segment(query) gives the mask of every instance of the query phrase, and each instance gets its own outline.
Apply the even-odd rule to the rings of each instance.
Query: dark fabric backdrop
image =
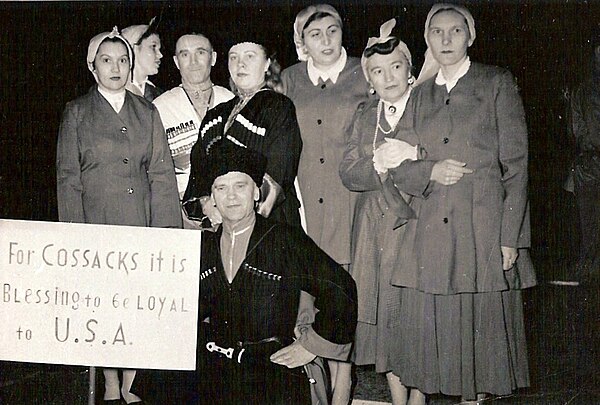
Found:
[[[159,32],[162,40],[164,56],[159,74],[151,79],[165,90],[179,83],[179,76],[172,60],[175,40],[182,34],[192,32],[204,33],[211,39],[219,57],[213,72],[214,83],[227,85],[226,46],[230,38],[258,38],[269,44],[284,68],[296,62],[292,37],[295,14],[311,2],[302,0],[273,1],[227,0],[223,1],[123,2],[33,2],[0,3],[0,16],[2,23],[0,47],[0,110],[2,122],[0,134],[0,218],[56,220],[55,161],[56,136],[65,103],[85,93],[94,82],[85,64],[88,41],[93,35],[111,28],[146,23],[154,16],[160,16]],[[477,39],[469,52],[472,60],[507,67],[517,77],[525,104],[530,135],[530,167],[534,257],[550,259],[569,257],[576,247],[576,226],[571,196],[561,189],[572,148],[566,135],[566,98],[570,90],[585,74],[589,51],[587,43],[593,25],[600,20],[600,2],[527,1],[479,1],[463,2],[472,12],[476,21]],[[420,67],[424,50],[423,25],[432,1],[384,1],[353,0],[329,2],[340,11],[344,25],[344,44],[350,55],[359,55],[369,35],[378,35],[379,24],[394,16],[399,17],[400,26],[397,32],[412,50],[416,74]]]

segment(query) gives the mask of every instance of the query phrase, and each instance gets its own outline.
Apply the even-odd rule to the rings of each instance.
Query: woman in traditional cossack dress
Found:
[[[197,218],[208,217],[214,225],[222,221],[210,197],[210,190],[201,186],[206,156],[210,154],[211,146],[220,139],[226,139],[237,144],[257,151],[265,155],[268,160],[267,172],[262,186],[258,213],[277,221],[300,226],[299,204],[294,187],[302,145],[294,105],[289,98],[274,90],[280,86],[279,67],[276,61],[270,58],[264,45],[252,42],[240,42],[231,47],[228,53],[228,63],[232,87],[237,97],[208,111],[202,122],[200,130],[200,140],[193,146],[191,157],[191,173],[187,188],[183,198],[184,208],[189,216]]]

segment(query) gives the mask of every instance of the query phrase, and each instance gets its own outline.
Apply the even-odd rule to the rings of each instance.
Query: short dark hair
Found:
[[[155,35],[159,36],[157,29],[160,20],[156,18],[153,18],[148,26],[146,30],[140,37],[136,43],[131,45],[140,45],[142,42],[144,40],[152,35],[157,34]]]
[[[368,58],[375,54],[387,55],[393,52],[396,48],[400,42],[398,38],[392,37],[385,42],[381,43],[377,43],[367,48],[363,51],[363,55]]]

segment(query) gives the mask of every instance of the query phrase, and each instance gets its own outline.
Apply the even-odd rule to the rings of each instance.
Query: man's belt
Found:
[[[271,354],[275,352],[284,346],[282,340],[278,337],[271,337],[254,342],[250,341],[240,342],[242,341],[237,342],[236,347],[227,347],[219,346],[215,341],[209,341],[205,346],[209,352],[219,354],[240,364],[246,363],[259,360],[261,361],[268,360]]]
[[[206,349],[210,352],[215,352],[223,354],[226,358],[233,359],[233,356],[236,351],[236,348],[224,348],[219,346],[214,342],[211,341],[206,344]],[[244,348],[238,350],[237,357],[236,355],[237,362],[241,364],[241,359],[243,354],[245,350]]]

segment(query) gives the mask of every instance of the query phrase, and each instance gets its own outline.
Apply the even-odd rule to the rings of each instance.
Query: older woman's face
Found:
[[[127,82],[130,71],[130,61],[127,48],[121,41],[117,42],[108,42],[104,41],[99,47],[94,60],[94,72],[99,87],[108,92],[115,93],[123,90]]]
[[[382,99],[391,103],[398,101],[406,92],[408,88],[408,79],[410,76],[410,66],[406,57],[397,46],[391,53],[386,55],[378,54],[374,54],[367,59],[367,71],[370,83]]]
[[[326,68],[336,63],[341,56],[342,44],[342,29],[336,19],[330,16],[321,19],[313,21],[303,30],[304,47],[306,52],[313,60],[316,67],[321,68]]]
[[[469,30],[464,16],[456,11],[452,10],[444,10],[437,13],[432,17],[427,33],[428,44],[436,61],[443,66],[453,66],[461,63],[466,57],[467,53],[467,49],[471,44]]]
[[[159,36],[156,34],[152,34],[146,38],[138,45],[134,45],[136,76],[138,71],[142,73],[142,75],[147,76],[157,75],[163,55],[161,52],[161,44]]]
[[[233,81],[238,89],[247,91],[255,89],[263,84],[265,80],[265,74],[269,66],[270,62],[262,48],[258,44],[246,42],[235,45],[229,50],[228,57],[228,65],[230,74]]]

